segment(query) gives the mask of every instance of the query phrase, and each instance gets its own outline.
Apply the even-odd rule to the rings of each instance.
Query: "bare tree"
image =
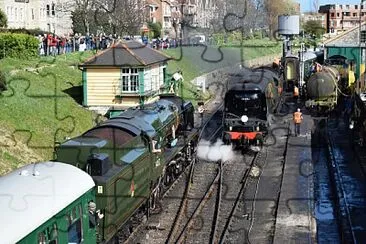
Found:
[[[143,4],[143,0],[70,0],[64,4],[61,11],[71,11],[73,16],[73,20],[83,25],[85,33],[90,33],[92,28],[93,33],[97,29],[102,29],[106,32],[113,32],[113,34],[136,34],[141,26],[144,18],[144,11],[145,5]]]
[[[90,32],[90,23],[92,19],[93,14],[93,10],[95,10],[95,6],[96,0],[70,0],[66,2],[65,1],[62,5],[58,5],[56,9],[59,13],[70,13],[71,11],[72,17],[73,19],[81,22],[84,28],[86,34]]]
[[[106,0],[100,4],[101,12],[104,12],[108,17],[108,21],[110,26],[113,33],[122,35],[123,34],[128,34],[133,35],[138,33],[140,27],[141,27],[144,16],[144,9],[145,7],[142,1],[136,0]]]

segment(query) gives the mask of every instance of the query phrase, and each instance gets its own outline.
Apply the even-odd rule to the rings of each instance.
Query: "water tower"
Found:
[[[278,16],[278,34],[283,37],[283,57],[284,57],[291,54],[291,41],[295,35],[299,35],[300,27],[299,20],[299,16],[297,15],[280,15],[282,16]]]

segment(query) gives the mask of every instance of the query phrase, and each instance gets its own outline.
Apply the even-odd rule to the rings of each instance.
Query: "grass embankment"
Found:
[[[164,50],[165,53],[173,57],[175,60],[170,61],[167,69],[169,73],[174,73],[179,69],[183,71],[183,76],[185,81],[183,87],[183,97],[186,99],[195,100],[200,100],[199,96],[195,94],[193,86],[190,82],[196,77],[220,68],[227,67],[231,67],[239,63],[256,58],[272,54],[281,53],[282,48],[281,43],[257,40],[255,43],[252,39],[250,42],[244,42],[242,46],[220,47],[222,48],[208,47],[206,48],[202,46],[197,47],[175,48]]]
[[[4,174],[27,163],[52,159],[55,142],[64,140],[66,136],[71,137],[79,135],[94,125],[94,114],[80,106],[81,96],[81,71],[77,69],[77,65],[94,53],[89,52],[84,53],[77,53],[59,56],[55,58],[51,57],[42,57],[30,60],[6,59],[0,60],[1,69],[7,76],[8,90],[4,92],[0,96],[0,175]],[[174,73],[179,67],[183,72],[186,85],[195,77],[222,67],[231,66],[241,61],[241,48],[221,48],[222,56],[217,48],[210,48],[204,53],[204,47],[189,47],[183,49],[181,59],[180,56],[181,50],[177,48],[164,51],[175,58],[175,61],[169,61],[168,72]],[[281,48],[256,48],[248,47],[243,49],[243,59],[246,60],[267,54],[279,52]],[[185,94],[193,94],[194,88]],[[194,94],[185,98],[195,98]],[[194,87],[189,84],[184,87]]]
[[[44,57],[28,60],[6,59],[0,60],[0,69],[6,73],[8,90],[4,92],[0,96],[0,174],[3,174],[24,164],[35,161],[52,159],[53,148],[56,141],[64,141],[66,136],[76,136],[93,126],[93,114],[80,106],[75,100],[81,100],[81,71],[78,70],[77,65],[93,54],[89,53],[77,53],[59,56],[55,58],[51,57]]]

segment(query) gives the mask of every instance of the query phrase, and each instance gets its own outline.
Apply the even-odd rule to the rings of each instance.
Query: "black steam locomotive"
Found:
[[[264,138],[268,131],[271,121],[271,116],[276,112],[279,107],[280,101],[280,96],[282,92],[282,83],[277,75],[277,71],[266,67],[262,67],[252,70],[247,70],[241,74],[236,74],[229,80],[224,102],[223,123],[223,141],[227,144],[232,144],[237,147],[253,145],[262,145]]]

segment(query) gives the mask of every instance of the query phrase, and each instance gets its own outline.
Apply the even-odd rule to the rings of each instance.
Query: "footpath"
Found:
[[[314,215],[314,190],[313,167],[311,141],[311,133],[314,128],[313,120],[310,115],[306,114],[306,111],[302,111],[304,120],[301,125],[301,135],[297,137],[294,136],[294,126],[292,122],[292,114],[287,115],[290,123],[291,135],[289,136],[285,162],[284,172],[277,212],[274,243],[314,243],[316,236],[316,221]]]

